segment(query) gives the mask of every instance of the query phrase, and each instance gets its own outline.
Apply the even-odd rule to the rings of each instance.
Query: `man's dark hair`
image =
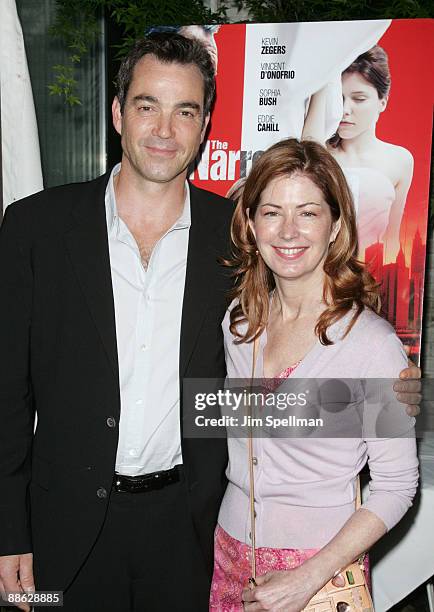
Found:
[[[163,63],[177,63],[183,65],[193,64],[199,69],[203,77],[204,89],[204,118],[210,113],[215,93],[215,71],[209,53],[200,41],[189,39],[176,33],[160,32],[155,32],[150,34],[145,38],[138,40],[127,56],[123,59],[116,78],[117,94],[122,114],[124,109],[129,87],[131,82],[135,65],[146,55],[152,55]]]

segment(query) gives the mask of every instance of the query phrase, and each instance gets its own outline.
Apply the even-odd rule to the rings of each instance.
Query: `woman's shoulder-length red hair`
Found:
[[[242,194],[238,200],[231,226],[231,234],[233,245],[232,258],[224,263],[234,269],[235,285],[230,297],[237,300],[236,306],[232,309],[230,317],[230,329],[239,342],[249,342],[261,334],[267,323],[269,308],[269,295],[275,285],[273,275],[257,251],[256,242],[248,220],[254,219],[262,192],[273,179],[280,177],[290,177],[297,173],[308,177],[321,191],[330,209],[333,222],[340,220],[340,228],[334,241],[330,246],[324,264],[325,279],[323,290],[323,298],[326,306],[317,323],[315,331],[322,343],[326,345],[333,343],[327,336],[327,328],[340,319],[355,306],[355,311],[346,332],[348,333],[365,306],[379,313],[380,301],[378,285],[362,263],[357,260],[358,245],[355,212],[351,193],[342,170],[334,158],[322,145],[310,140],[300,141],[292,138],[280,141],[264,152],[254,164],[246,180]],[[241,334],[238,327],[242,324],[247,324],[245,332]]]

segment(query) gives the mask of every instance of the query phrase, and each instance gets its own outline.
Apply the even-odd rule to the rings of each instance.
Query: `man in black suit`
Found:
[[[212,561],[213,532],[225,484],[226,440],[181,439],[181,424],[184,412],[180,380],[184,378],[219,378],[225,375],[221,328],[230,283],[217,258],[227,252],[232,205],[228,200],[188,185],[187,172],[204,138],[214,94],[214,71],[209,56],[200,43],[175,35],[155,34],[138,43],[121,66],[113,109],[113,122],[122,139],[123,155],[120,167],[94,181],[47,190],[9,207],[1,231],[0,262],[1,303],[0,470],[0,575],[5,592],[33,589],[33,571],[37,590],[63,590],[65,611],[207,610]],[[35,410],[38,418],[34,436],[33,427]]]
[[[232,207],[228,200],[188,185],[187,172],[205,135],[214,93],[214,69],[202,45],[177,35],[154,34],[137,44],[123,63],[118,78],[118,94],[113,103],[113,122],[122,139],[123,161],[112,172],[89,183],[69,185],[42,192],[8,208],[1,231],[0,254],[0,591],[64,590],[64,609],[72,612],[207,611],[212,562],[213,532],[225,484],[226,440],[182,438],[182,422],[195,408],[181,398],[183,378],[222,378],[225,372],[221,325],[230,283],[217,258],[227,251]],[[35,411],[39,419],[33,433]]]

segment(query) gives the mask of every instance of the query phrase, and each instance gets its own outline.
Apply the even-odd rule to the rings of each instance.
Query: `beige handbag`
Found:
[[[319,591],[310,601],[303,612],[375,612],[371,596],[366,583],[364,560],[364,553],[357,561],[352,563],[342,570]],[[253,445],[252,428],[249,426],[248,441],[249,487],[251,542],[251,577],[249,581],[252,586],[256,586],[256,539],[255,535],[254,480]],[[250,389],[252,389],[257,355],[257,338],[253,345],[253,353]],[[356,510],[361,506],[360,480],[357,476]],[[249,404],[247,409],[251,418],[251,407]]]

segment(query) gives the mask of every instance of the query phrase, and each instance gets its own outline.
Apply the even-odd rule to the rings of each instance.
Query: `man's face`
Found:
[[[203,78],[198,68],[194,64],[183,65],[176,63],[162,63],[154,55],[146,55],[135,66],[122,115],[119,102],[116,97],[112,106],[114,127],[121,136],[123,152],[123,162],[129,165],[131,169],[143,179],[155,183],[168,183],[179,177],[183,181],[186,176],[188,166],[194,159],[203,140],[209,118],[203,116],[204,89]]]

